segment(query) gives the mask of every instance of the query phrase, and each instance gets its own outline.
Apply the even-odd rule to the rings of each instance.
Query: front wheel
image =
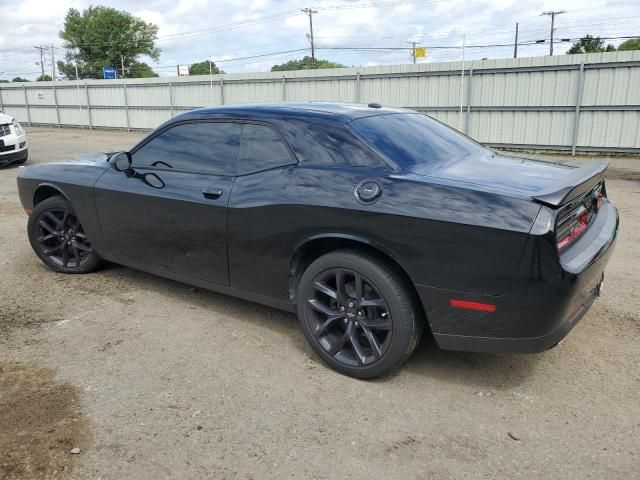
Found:
[[[101,261],[98,253],[94,251],[70,202],[61,196],[55,196],[47,199],[38,204],[31,213],[28,224],[28,234],[31,245],[35,253],[47,266],[56,271],[66,273],[87,273],[96,269]]]
[[[414,303],[406,285],[394,269],[370,255],[354,250],[341,250],[324,255],[312,263],[303,274],[298,286],[297,309],[299,323],[309,343],[325,362],[341,373],[358,378],[372,378],[391,372],[407,360],[419,342],[423,327],[423,319],[418,316]]]

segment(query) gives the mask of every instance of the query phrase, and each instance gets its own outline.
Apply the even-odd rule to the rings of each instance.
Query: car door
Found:
[[[242,124],[229,122],[197,121],[177,124],[165,128],[132,150],[132,165],[136,174],[132,176],[112,170],[104,174],[95,185],[95,201],[104,237],[112,256],[126,263],[144,264],[183,275],[221,284],[229,284],[227,256],[227,205],[235,179]],[[143,181],[142,175],[153,173],[154,182]]]

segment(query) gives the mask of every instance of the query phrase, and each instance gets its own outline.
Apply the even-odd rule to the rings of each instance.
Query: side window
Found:
[[[279,136],[273,129],[266,126],[259,125],[245,124],[242,130],[240,154],[238,165],[238,175],[252,173],[295,163],[294,159],[287,147]]]
[[[219,175],[236,175],[236,165],[238,157],[242,125],[234,123],[202,122],[181,124],[167,130],[152,139],[133,154],[133,165],[140,168],[153,167],[190,171],[195,171]]]
[[[285,137],[291,146],[301,163],[312,165],[345,166],[376,168],[388,168],[387,164],[372,150],[368,147],[348,128],[338,122],[291,120],[279,125]]]

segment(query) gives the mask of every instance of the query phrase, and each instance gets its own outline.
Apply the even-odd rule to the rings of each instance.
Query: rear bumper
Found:
[[[0,166],[7,165],[15,162],[25,160],[28,156],[28,148],[25,148],[22,150],[11,152],[4,153],[0,154]]]
[[[552,331],[539,337],[521,338],[502,338],[480,337],[471,337],[458,335],[434,334],[434,337],[440,348],[447,350],[453,350],[499,354],[516,353],[538,353],[549,349],[561,342],[578,322],[587,312],[598,296],[598,286],[589,293],[589,297],[585,303],[579,305],[577,309],[566,319]]]
[[[537,353],[553,347],[563,339],[586,313],[599,295],[606,265],[614,248],[618,227],[618,212],[611,203],[606,202],[598,215],[597,223],[565,254],[560,257],[560,265],[546,257],[541,238],[532,240],[531,255],[525,254],[525,259],[519,278],[514,278],[514,286],[507,294],[497,297],[473,296],[461,292],[439,291],[418,286],[418,291],[424,305],[437,305],[426,310],[436,342],[442,349],[494,353]],[[485,312],[457,309],[450,306],[450,300],[456,296],[473,301],[495,305],[495,311]]]

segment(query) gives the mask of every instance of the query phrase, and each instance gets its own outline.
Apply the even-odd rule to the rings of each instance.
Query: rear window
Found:
[[[486,148],[451,128],[433,119],[418,113],[402,113],[381,115],[362,118],[352,122],[352,126],[363,138],[404,169],[420,174],[426,174],[433,165],[444,161],[449,162],[486,152]]]

